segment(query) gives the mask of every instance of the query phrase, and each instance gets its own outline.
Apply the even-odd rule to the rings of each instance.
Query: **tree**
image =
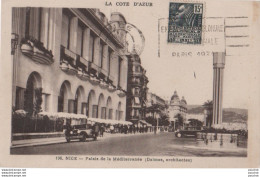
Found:
[[[36,119],[35,122],[35,131],[37,131],[37,123],[38,113],[42,111],[41,105],[42,103],[42,88],[36,88],[35,91],[35,96],[34,109],[34,113],[33,113]]]
[[[41,105],[43,100],[42,99],[42,88],[36,88],[35,91],[35,97],[34,110],[35,114],[37,114],[42,111]]]
[[[187,120],[191,122],[189,122],[190,126],[195,127],[201,127],[203,124],[204,123],[199,120],[195,119],[191,119]]]
[[[160,125],[168,126],[169,124],[168,117],[164,111],[166,109],[167,105],[163,105],[156,103],[155,103],[150,106],[146,108],[146,113],[152,113],[152,117],[145,118],[147,119],[145,120],[149,123],[153,124],[155,126],[157,125],[157,121],[154,119],[156,119],[155,114],[156,113],[160,115],[159,124]]]
[[[211,100],[206,100],[208,101],[204,102],[203,106],[207,112],[206,119],[206,126],[210,128],[212,124],[213,114],[213,101]]]

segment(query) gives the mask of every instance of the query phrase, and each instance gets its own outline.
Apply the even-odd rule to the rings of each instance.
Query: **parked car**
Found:
[[[97,137],[92,128],[91,124],[82,124],[80,125],[75,125],[71,127],[71,130],[66,129],[65,132],[65,137],[67,142],[70,142],[72,140],[78,139],[83,142],[86,141],[87,138],[93,138],[94,141],[95,139],[96,141]]]
[[[197,133],[197,132],[201,132],[202,131],[202,127],[187,127],[183,130],[179,130],[175,131],[175,136],[179,138],[184,137],[196,137]]]

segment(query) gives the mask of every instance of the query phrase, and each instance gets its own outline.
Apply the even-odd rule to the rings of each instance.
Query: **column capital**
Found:
[[[213,67],[216,68],[224,68],[225,64],[225,53],[223,52],[213,52]]]

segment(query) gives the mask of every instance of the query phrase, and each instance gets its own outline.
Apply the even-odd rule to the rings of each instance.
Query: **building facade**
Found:
[[[13,57],[13,106],[15,110],[22,109],[29,112],[35,109],[35,105],[39,98],[37,93],[41,92],[41,107],[42,111],[51,112],[64,112],[82,114],[95,118],[121,120],[125,121],[128,61],[126,55],[124,55],[125,33],[123,30],[114,30],[124,28],[126,21],[123,15],[119,13],[112,13],[109,22],[105,15],[97,9],[61,8],[32,8],[13,8],[12,13],[12,32],[19,36],[18,45]]]
[[[128,71],[127,96],[127,101],[126,116],[127,120],[140,120],[145,118],[145,112],[147,99],[147,95],[148,89],[147,85],[149,81],[146,75],[146,71],[142,66],[140,57],[137,55],[131,55],[130,57],[129,55],[128,66]]]
[[[147,94],[147,105],[146,103],[147,108],[152,107],[154,105],[158,105],[158,109],[157,112],[153,110],[147,110],[146,113],[146,117],[160,118],[161,114],[166,115],[164,116],[168,116],[167,109],[167,104],[166,100],[165,100],[159,96],[153,93],[149,92]]]
[[[179,114],[183,117],[184,121],[186,119],[187,109],[187,103],[184,97],[181,98],[183,99],[180,99],[177,93],[177,92],[176,90],[171,98],[168,109],[168,113],[170,118],[170,122],[176,122],[177,118],[177,115]]]

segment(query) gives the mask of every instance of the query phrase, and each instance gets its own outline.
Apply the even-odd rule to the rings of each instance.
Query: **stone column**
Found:
[[[42,10],[41,23],[40,36],[40,40],[43,44],[46,49],[47,49],[48,45],[48,35],[49,19],[49,9],[47,8],[43,8]]]
[[[83,58],[84,58],[89,61],[91,61],[91,59],[89,57],[90,39],[90,30],[91,29],[87,28],[84,30],[83,37]]]
[[[45,110],[46,106],[46,94],[44,93],[42,93],[42,102],[41,107],[43,111],[46,111],[46,108]]]
[[[81,114],[82,112],[82,102],[79,98],[77,104],[77,114]]]
[[[215,52],[217,53],[213,53],[213,67],[214,71],[213,80],[213,118],[212,125],[221,124],[222,122],[222,109],[223,91],[223,78],[225,62],[225,53],[221,52]]]
[[[38,8],[31,8],[30,11],[30,20],[29,35],[39,40],[39,24],[40,18],[39,20],[40,15],[40,13],[39,15],[40,9]]]
[[[104,65],[102,65],[104,70],[108,71],[108,45],[104,45],[103,50],[103,62],[102,60],[103,64]]]
[[[125,90],[127,90],[127,79],[128,65],[127,60],[123,59],[121,63],[121,82],[120,80],[121,84],[121,87]]]
[[[55,35],[55,31],[56,29],[55,24],[55,20],[56,16],[55,15],[55,10],[57,9],[53,8],[50,8],[49,11],[49,17],[48,22],[49,20],[49,24],[48,28],[49,28],[47,35],[48,35],[48,50],[52,50],[52,51],[56,50],[54,49],[55,43],[54,45]]]
[[[16,99],[16,85],[18,74],[17,76],[18,70],[18,58],[19,58],[18,54],[19,42],[16,48],[14,55],[12,57],[13,70],[12,81],[12,106],[15,107]],[[19,25],[21,22],[22,17],[21,8],[12,8],[12,33],[14,33],[18,35],[20,34],[20,28],[21,26]],[[21,37],[22,36],[18,36],[18,41],[20,41]]]
[[[97,66],[101,66],[99,64],[100,50],[99,52],[100,48],[100,38],[99,37],[95,37],[94,40],[94,59],[93,63],[97,65]]]
[[[77,32],[78,22],[78,18],[76,17],[72,17],[70,21],[70,28],[69,43],[69,50],[70,50],[75,53],[76,53],[77,41]]]

